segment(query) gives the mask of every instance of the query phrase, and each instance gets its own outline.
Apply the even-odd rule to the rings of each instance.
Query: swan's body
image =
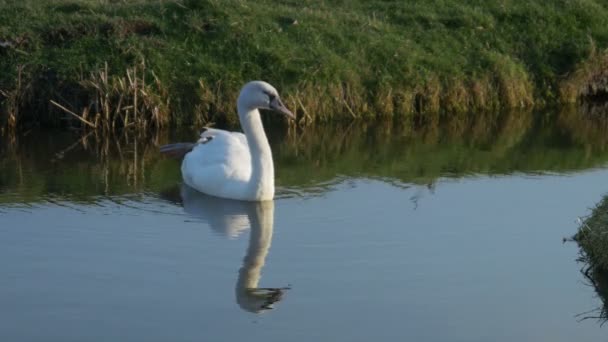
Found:
[[[270,84],[259,81],[254,81],[246,84],[241,91],[237,103],[239,118],[244,134],[217,129],[206,129],[196,144],[176,144],[164,146],[160,151],[166,154],[180,155],[181,151],[190,150],[185,154],[181,169],[184,182],[191,187],[201,192],[214,196],[231,199],[251,201],[262,201],[274,199],[274,168],[271,149],[266,136],[260,116],[259,108],[274,110],[293,118],[293,114],[283,105],[276,90]]]
[[[264,154],[257,157],[263,159],[270,167],[263,172],[257,180],[252,180],[252,155],[245,134],[214,129],[209,129],[201,134],[201,141],[190,152],[185,155],[181,168],[182,176],[185,183],[191,187],[201,192],[218,197],[241,200],[271,200],[274,196],[274,173],[272,156]]]

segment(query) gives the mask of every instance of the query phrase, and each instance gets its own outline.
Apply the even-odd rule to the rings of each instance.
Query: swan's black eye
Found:
[[[276,97],[276,96],[269,92],[265,91],[264,90],[264,94],[265,94],[269,97],[269,101],[272,102]]]

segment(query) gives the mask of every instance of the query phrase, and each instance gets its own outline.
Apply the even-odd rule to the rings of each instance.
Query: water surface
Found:
[[[597,308],[602,302],[580,271],[577,245],[563,240],[576,232],[577,222],[608,190],[608,142],[605,120],[567,112],[548,115],[505,114],[469,120],[429,123],[415,130],[399,124],[356,125],[292,131],[283,126],[271,131],[280,196],[272,203],[256,204],[214,199],[181,186],[178,163],[157,157],[157,144],[193,137],[191,132],[136,137],[127,135],[109,139],[92,135],[82,139],[73,134],[32,131],[17,137],[6,137],[0,153],[0,339],[4,341],[202,341],[300,341],[321,340],[344,341],[395,340],[439,341],[597,341],[606,335],[598,320],[581,320],[577,315]]]

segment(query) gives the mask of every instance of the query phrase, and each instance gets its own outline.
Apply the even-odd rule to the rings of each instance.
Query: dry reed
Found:
[[[81,109],[80,116],[57,101],[51,100],[52,104],[73,117],[89,128],[112,132],[119,128],[129,128],[134,127],[138,129],[159,128],[166,126],[170,120],[170,100],[168,92],[154,72],[146,70],[146,65],[144,61],[125,70],[124,75],[110,75],[107,64],[100,70],[91,73],[88,77],[81,80],[80,86],[89,99],[88,103]]]

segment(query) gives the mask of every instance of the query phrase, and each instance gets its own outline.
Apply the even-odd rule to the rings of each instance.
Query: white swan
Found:
[[[161,147],[161,153],[172,156],[184,156],[181,169],[184,182],[191,187],[199,191],[213,196],[231,199],[251,201],[263,201],[273,199],[275,190],[274,185],[274,168],[271,149],[269,144],[261,121],[259,109],[270,109],[294,119],[294,114],[285,107],[280,98],[276,89],[271,85],[262,81],[253,81],[246,84],[242,89],[237,101],[237,106],[239,118],[244,134],[217,129],[208,128],[201,134],[200,138],[196,144],[184,143],[171,144]]]

